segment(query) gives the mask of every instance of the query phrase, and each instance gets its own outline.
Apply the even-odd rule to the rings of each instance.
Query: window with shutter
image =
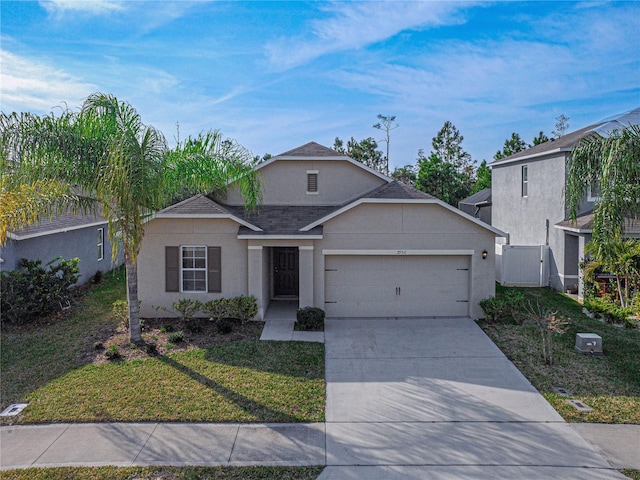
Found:
[[[221,247],[193,246],[165,246],[165,292],[202,292],[221,293]]]

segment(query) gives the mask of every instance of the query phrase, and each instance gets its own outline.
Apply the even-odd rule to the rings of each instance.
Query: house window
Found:
[[[318,194],[318,170],[308,170],[307,173],[307,194]]]
[[[165,292],[200,292],[221,293],[221,247],[209,246],[165,246]]]
[[[181,246],[181,291],[186,292],[207,292],[207,250],[205,246]]]
[[[104,228],[98,228],[97,231],[97,260],[99,261],[103,260],[104,256]]]
[[[528,166],[524,164],[521,168],[521,172],[522,180],[521,184],[522,186],[522,197],[527,197],[528,195]]]

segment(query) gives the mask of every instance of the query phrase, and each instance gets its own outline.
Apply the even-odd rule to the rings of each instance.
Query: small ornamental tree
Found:
[[[536,327],[541,332],[543,356],[546,364],[551,366],[554,362],[553,351],[553,342],[554,334],[562,334],[566,331],[568,324],[567,320],[557,315],[557,313],[541,307],[539,304],[533,305],[529,304],[527,311],[528,315],[526,321]]]

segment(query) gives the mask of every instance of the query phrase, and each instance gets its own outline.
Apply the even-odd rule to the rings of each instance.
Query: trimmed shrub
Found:
[[[184,298],[172,304],[173,309],[180,315],[180,319],[184,321],[191,320],[198,312],[202,307],[201,301]]]
[[[528,317],[526,306],[525,298],[524,294],[520,291],[510,289],[505,291],[502,296],[504,303],[504,310],[503,314],[509,313],[516,323],[521,324],[525,322]]]
[[[507,305],[505,301],[499,298],[495,297],[488,297],[480,300],[479,304],[485,314],[487,321],[494,322],[504,317],[507,308]]]
[[[243,324],[256,316],[258,312],[257,301],[254,296],[239,296],[229,299],[229,317],[239,319]]]
[[[321,309],[316,307],[306,307],[298,309],[296,316],[296,319],[298,326],[301,330],[320,331],[324,329],[325,312]]]
[[[212,300],[204,303],[202,306],[202,311],[208,316],[212,319],[217,322],[221,319],[229,317],[229,309],[230,311],[229,299],[222,298],[220,299]]]
[[[2,314],[1,320],[19,324],[30,322],[67,308],[70,304],[72,296],[71,287],[75,285],[79,278],[78,258],[67,260],[57,257],[43,267],[41,259],[34,261],[22,259],[18,270],[0,272],[0,310]]]

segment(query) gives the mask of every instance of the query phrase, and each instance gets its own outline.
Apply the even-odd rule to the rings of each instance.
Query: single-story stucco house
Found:
[[[262,319],[270,304],[281,299],[296,299],[300,307],[313,306],[324,309],[328,317],[483,316],[478,301],[494,294],[494,242],[503,232],[431,196],[390,178],[334,150],[311,142],[265,161],[254,167],[260,176],[263,199],[261,206],[251,214],[245,212],[241,195],[232,183],[224,200],[198,195],[160,211],[147,225],[138,264],[139,294],[143,316],[156,316],[156,307],[170,308],[172,303],[184,297],[202,301],[241,295],[255,295],[259,308],[258,319]]]

